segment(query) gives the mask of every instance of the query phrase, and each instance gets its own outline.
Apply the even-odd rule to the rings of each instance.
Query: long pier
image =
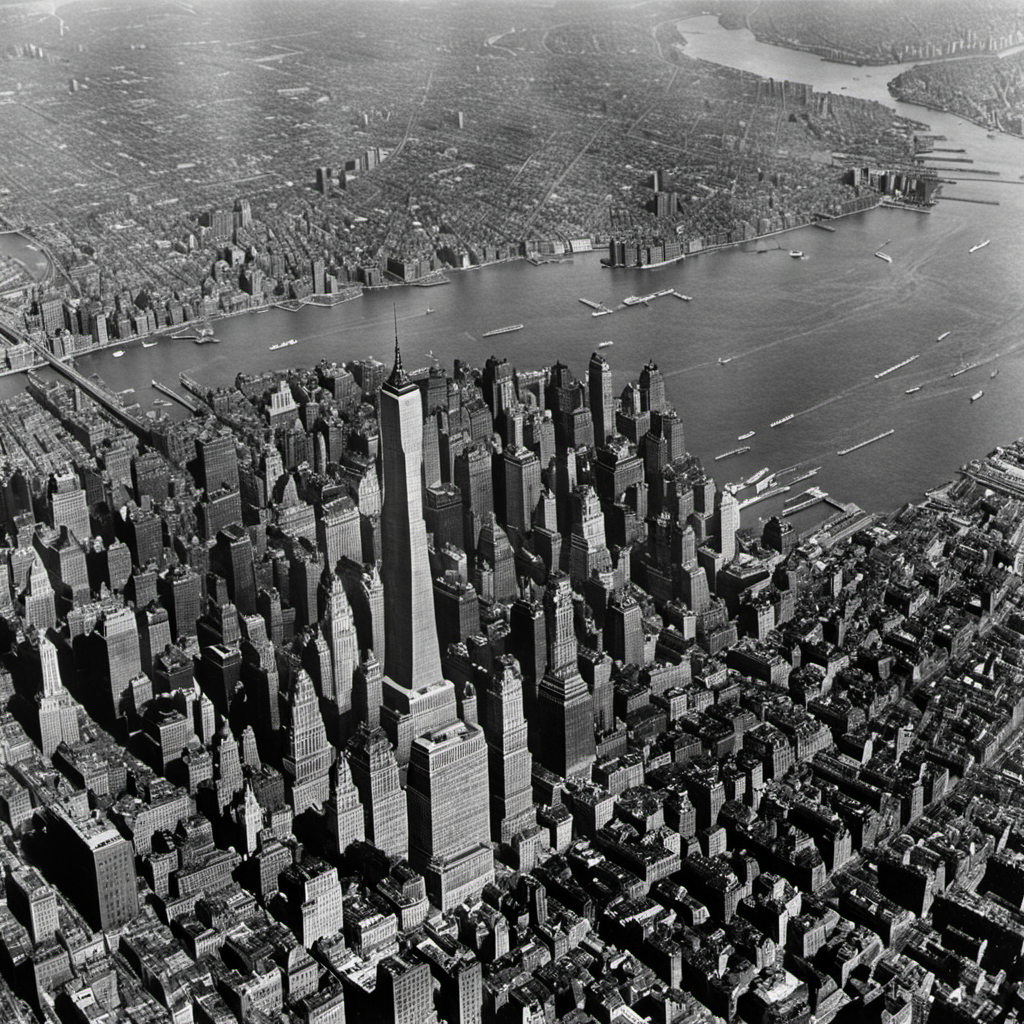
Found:
[[[162,393],[180,404],[192,413],[198,415],[201,411],[199,407],[189,399],[153,378],[151,385]]]

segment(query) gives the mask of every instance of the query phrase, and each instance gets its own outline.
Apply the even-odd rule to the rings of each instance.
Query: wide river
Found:
[[[1024,433],[1024,181],[1024,141],[1003,136],[988,140],[985,130],[955,117],[893,102],[884,85],[900,68],[857,68],[758,43],[746,30],[726,32],[710,17],[682,22],[691,55],[736,67],[879,100],[947,137],[942,146],[965,149],[977,166],[1001,172],[998,178],[944,185],[946,196],[999,201],[1000,206],[941,201],[929,214],[882,209],[836,221],[834,234],[810,227],[653,271],[604,270],[595,252],[563,264],[535,267],[522,262],[452,275],[449,286],[385,289],[329,310],[307,307],[295,313],[277,310],[231,318],[217,323],[218,347],[164,339],[148,350],[135,343],[117,360],[110,351],[77,360],[83,373],[97,373],[117,389],[134,387],[143,409],[152,408],[151,377],[175,386],[182,370],[209,384],[229,383],[240,372],[371,356],[391,360],[396,303],[405,365],[412,368],[436,358],[449,368],[456,357],[481,365],[494,352],[525,369],[547,365],[559,357],[581,375],[599,341],[614,341],[606,349],[618,391],[653,357],[667,378],[668,395],[683,419],[687,448],[701,457],[719,482],[747,477],[762,467],[823,466],[813,482],[837,497],[876,511],[889,510],[952,477],[960,464]],[[689,304],[670,296],[595,319],[579,297],[616,305],[626,296],[670,287],[694,298]],[[739,446],[738,436],[750,431],[749,452],[715,463],[714,456]],[[844,457],[837,452],[890,429],[894,434]],[[483,340],[484,331],[523,322],[522,331]],[[768,503],[743,511],[748,525],[773,509]],[[22,377],[0,381],[0,397],[23,386]],[[269,345],[294,336],[301,344],[271,353]],[[916,355],[911,363],[878,379],[874,375]],[[969,255],[969,248],[985,238],[992,244]],[[773,429],[768,424],[792,413],[793,419]],[[891,264],[873,256],[883,244]],[[806,259],[790,259],[789,249],[802,250]]]

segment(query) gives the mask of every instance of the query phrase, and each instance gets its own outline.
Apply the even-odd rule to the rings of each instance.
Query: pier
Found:
[[[165,395],[178,403],[195,415],[199,414],[201,411],[199,407],[189,399],[160,382],[155,380],[151,380],[151,385]]]

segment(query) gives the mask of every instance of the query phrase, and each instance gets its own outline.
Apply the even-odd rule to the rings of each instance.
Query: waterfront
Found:
[[[1020,351],[1024,293],[1019,271],[1024,253],[1018,229],[1024,212],[1024,142],[1006,137],[988,140],[984,128],[890,100],[884,89],[893,69],[850,67],[756,43],[748,33],[724,33],[712,19],[695,19],[683,24],[693,55],[811,84],[881,100],[948,137],[943,146],[966,147],[976,166],[1002,171],[1001,179],[944,186],[948,196],[999,200],[1000,207],[943,201],[928,215],[883,209],[837,221],[834,234],[808,228],[652,271],[607,271],[594,253],[539,268],[520,262],[453,275],[444,287],[386,289],[330,310],[307,307],[295,313],[276,310],[218,321],[219,347],[165,339],[145,350],[135,341],[117,361],[109,351],[77,360],[82,373],[98,373],[116,390],[135,386],[142,409],[150,408],[150,377],[174,386],[183,371],[208,384],[229,383],[240,369],[256,371],[330,358],[391,357],[394,303],[407,367],[427,364],[431,353],[447,368],[459,357],[479,366],[494,351],[525,369],[563,358],[579,376],[601,340],[616,343],[603,351],[615,371],[616,392],[652,357],[666,374],[668,393],[683,419],[688,446],[722,482],[747,477],[760,467],[823,466],[815,482],[838,498],[884,511],[949,478],[965,460],[1023,433],[1018,397],[1024,377]],[[629,294],[646,294],[670,286],[695,299],[687,304],[668,296],[595,319],[580,297],[615,307]],[[751,429],[750,451],[717,465],[713,459]],[[890,428],[893,436],[839,459],[838,452]],[[522,321],[523,331],[482,341],[485,331]],[[746,524],[775,510],[767,501],[743,513]],[[920,359],[879,379],[874,375],[918,353]],[[0,383],[4,395],[20,389],[24,379],[14,376]],[[270,353],[269,346],[294,336],[301,344]],[[948,375],[965,363],[984,364],[954,379]],[[987,383],[983,402],[969,402],[981,379]],[[971,255],[966,250],[986,237],[993,244]],[[882,243],[893,264],[873,258]],[[808,259],[790,260],[789,248],[802,250]],[[792,413],[793,419],[773,429],[768,424]]]

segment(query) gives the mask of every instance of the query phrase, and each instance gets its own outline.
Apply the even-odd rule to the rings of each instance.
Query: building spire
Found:
[[[397,320],[397,305],[393,303],[395,328],[395,359],[392,372],[387,382],[393,387],[400,388],[410,383],[403,369],[399,342]]]

